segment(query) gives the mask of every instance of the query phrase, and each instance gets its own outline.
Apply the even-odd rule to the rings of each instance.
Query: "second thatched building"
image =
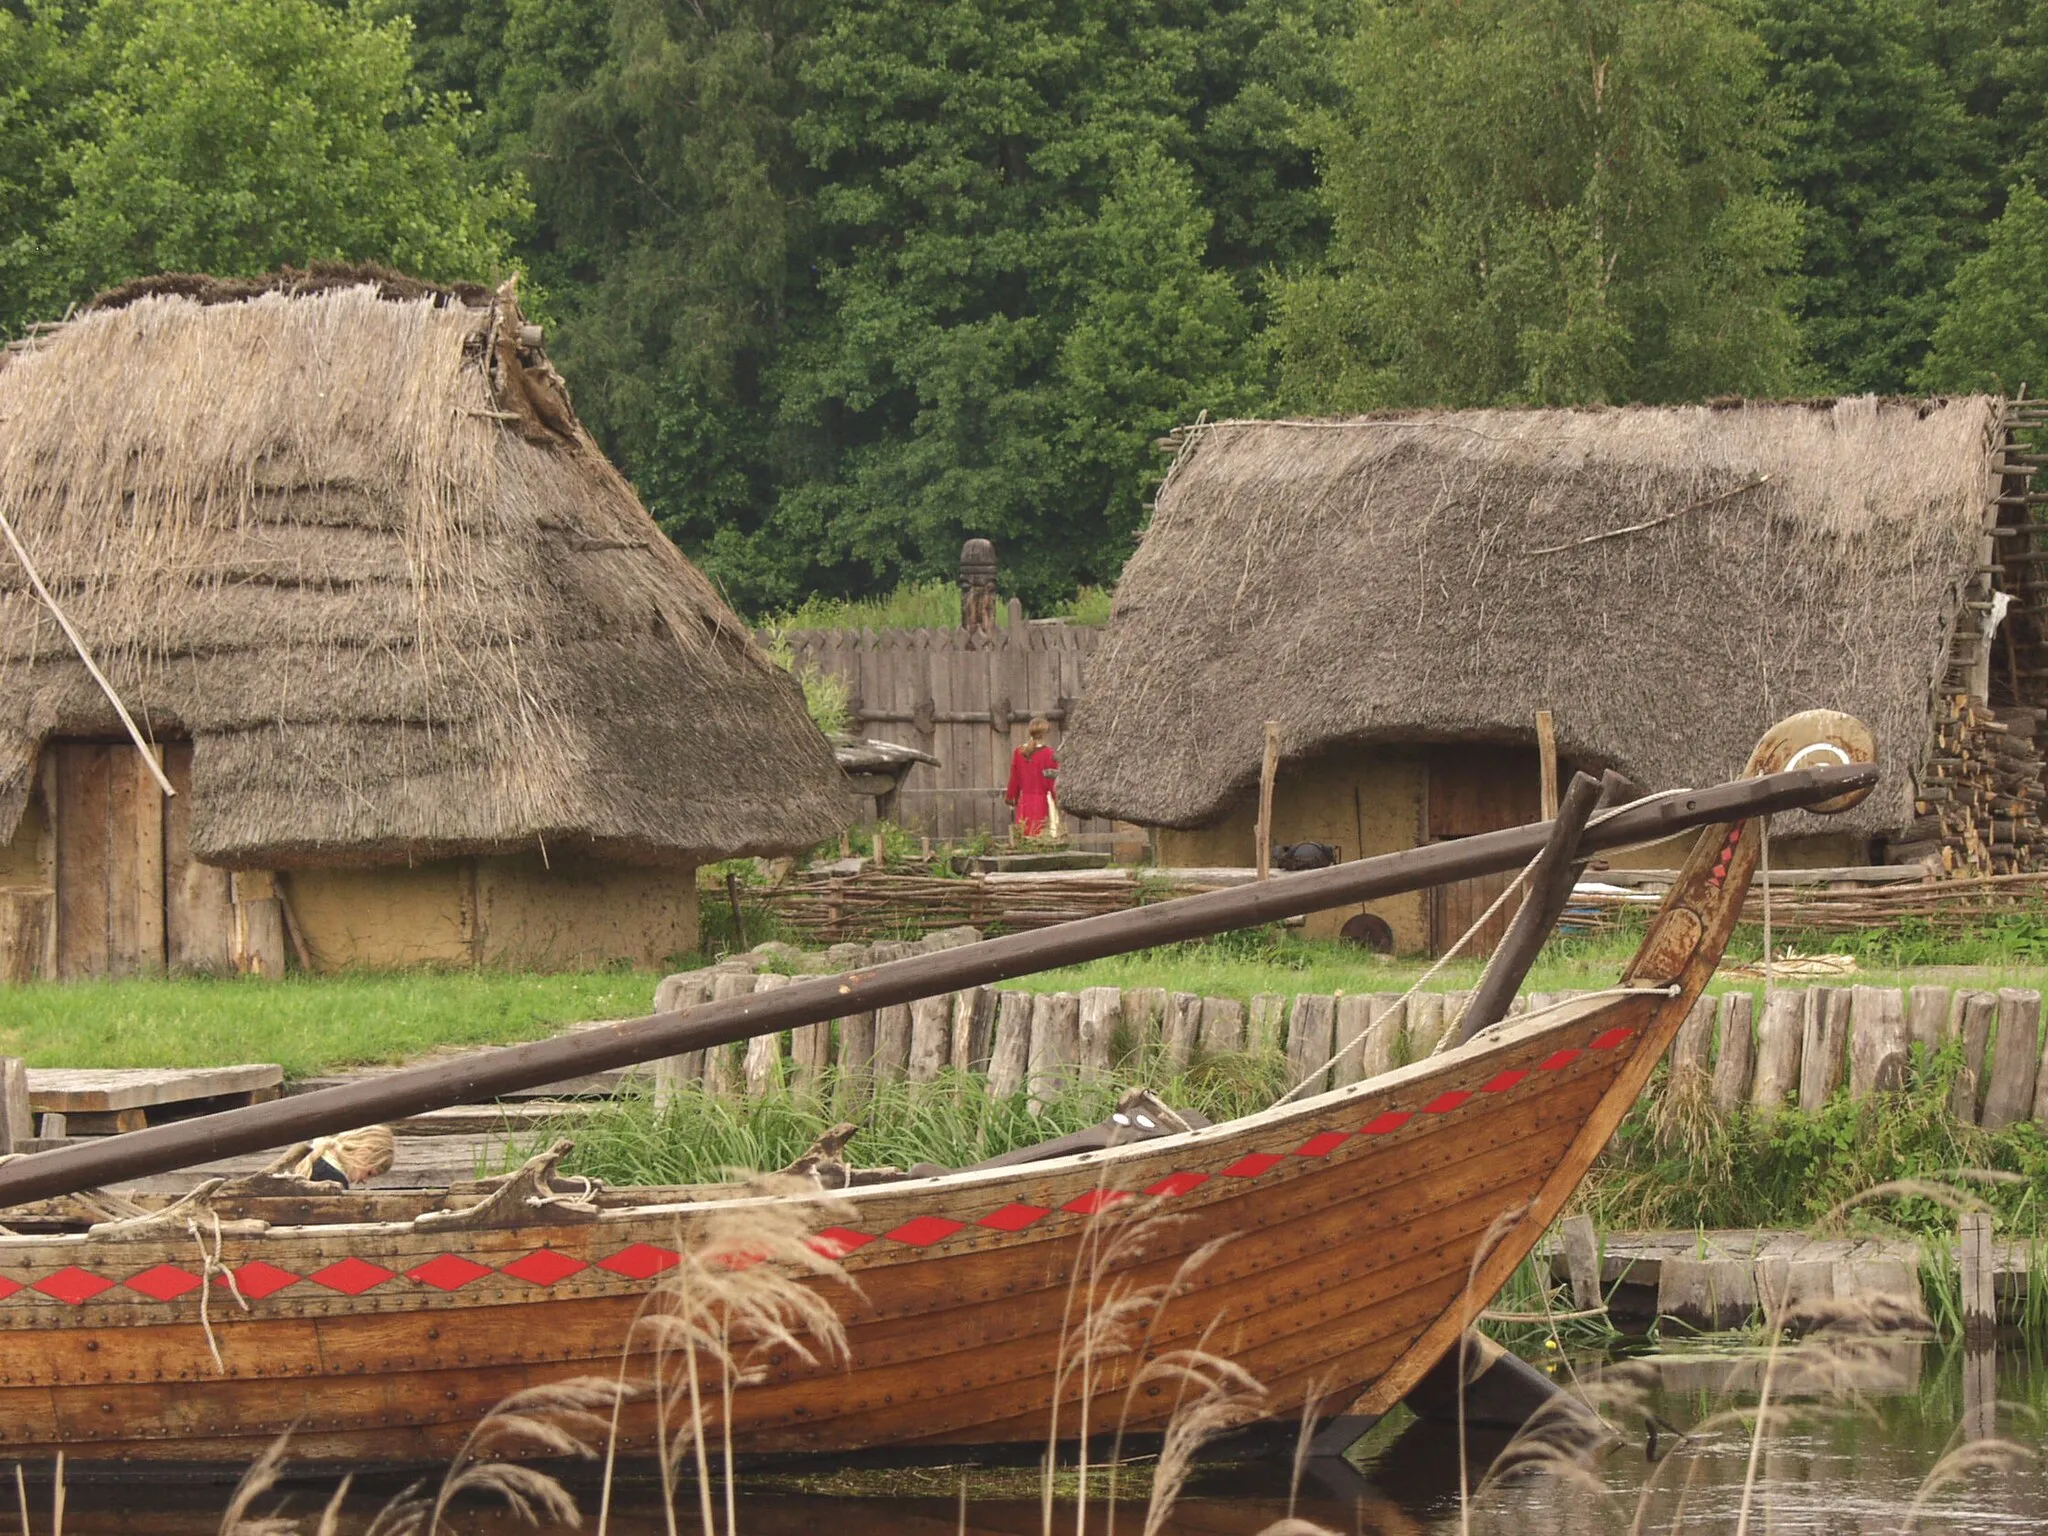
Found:
[[[1774,860],[1813,867],[1924,859],[1932,869],[2020,869],[2048,861],[2034,733],[2048,698],[2042,570],[2031,518],[2029,457],[2012,441],[2026,409],[1978,397],[1649,408],[1418,413],[1323,421],[1229,422],[1188,430],[1118,599],[1063,749],[1066,808],[1151,825],[1163,863],[1248,865],[1266,721],[1278,722],[1284,757],[1276,782],[1275,840],[1331,842],[1347,859],[1538,819],[1537,711],[1550,712],[1563,770],[1617,768],[1649,790],[1730,777],[1769,722],[1809,706],[1849,710],[1876,731],[1886,778],[1847,818],[1780,817]],[[1374,907],[1403,950],[1436,949],[1466,929],[1500,887],[1481,881]]]

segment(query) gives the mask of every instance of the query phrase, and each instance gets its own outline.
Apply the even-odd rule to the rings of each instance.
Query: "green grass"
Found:
[[[22,1057],[32,1066],[105,1067],[145,1066],[188,1067],[255,1061],[279,1063],[294,1078],[359,1064],[396,1062],[438,1049],[513,1042],[545,1036],[564,1023],[645,1013],[658,977],[646,972],[536,974],[466,971],[261,980],[181,978],[34,984],[0,988],[0,1053]]]
[[[1841,1093],[1816,1112],[1718,1115],[1701,1097],[1668,1094],[1656,1080],[1602,1154],[1577,1201],[1601,1228],[1810,1228],[1829,1220],[1846,1229],[1884,1228],[1933,1237],[1954,1232],[1955,1208],[1943,1200],[1906,1192],[1866,1201],[1867,1192],[1909,1180],[1964,1193],[1994,1209],[2000,1235],[2048,1236],[2048,1139],[2031,1120],[1992,1132],[1958,1120],[1948,1111],[1949,1092],[1962,1067],[1960,1042],[1949,1042],[1900,1095],[1874,1095],[1855,1103]],[[2002,1177],[1971,1178],[1978,1170]]]
[[[1231,1057],[1175,1075],[1136,1063],[1112,1077],[1055,1093],[1034,1116],[1024,1093],[993,1098],[982,1079],[948,1070],[932,1083],[833,1081],[817,1092],[778,1091],[755,1100],[721,1099],[689,1086],[660,1110],[645,1096],[622,1099],[604,1112],[541,1128],[511,1160],[565,1135],[578,1143],[567,1169],[622,1185],[715,1182],[737,1173],[770,1170],[791,1164],[829,1125],[851,1118],[862,1126],[848,1153],[856,1165],[906,1168],[923,1161],[956,1168],[1098,1123],[1108,1116],[1122,1092],[1142,1082],[1171,1104],[1198,1109],[1217,1121],[1246,1114],[1270,1102],[1284,1086],[1284,1064],[1276,1057],[1259,1061]]]

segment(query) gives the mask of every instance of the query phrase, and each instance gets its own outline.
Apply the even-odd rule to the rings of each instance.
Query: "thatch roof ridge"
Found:
[[[1063,798],[1072,811],[1182,827],[1209,821],[1257,778],[1264,719],[1280,719],[1289,757],[1375,740],[1533,740],[1532,711],[1552,708],[1565,755],[1622,769],[1657,788],[1732,774],[1770,719],[1817,704],[1858,712],[1877,730],[1888,772],[1883,788],[1838,830],[1892,828],[1911,818],[1910,770],[1919,765],[1964,581],[1976,564],[2001,403],[1983,396],[1907,402],[1861,397],[1828,402],[1399,414],[1305,422],[1230,421],[1188,429],[1150,525],[1120,582],[1114,613],[1063,744]]]
[[[669,863],[801,847],[830,834],[849,812],[841,777],[791,678],[770,662],[707,580],[668,542],[573,416],[507,296],[478,308],[438,291],[397,295],[384,280],[273,286],[213,304],[182,292],[148,292],[77,317],[13,350],[0,374],[0,506],[132,710],[154,731],[195,738],[194,852],[227,865],[416,859],[466,852],[585,848]],[[0,551],[0,836],[12,834],[45,737],[112,730],[112,715],[12,559]]]

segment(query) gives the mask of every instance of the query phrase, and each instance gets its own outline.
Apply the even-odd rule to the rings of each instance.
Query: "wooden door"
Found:
[[[1431,841],[1451,840],[1540,820],[1540,767],[1534,749],[1479,745],[1442,745],[1431,751],[1428,773],[1428,836]],[[1474,924],[1515,877],[1508,873],[1472,879],[1434,888],[1430,903],[1431,953],[1439,955]],[[1509,900],[1460,951],[1460,958],[1485,957],[1503,936],[1518,902]]]
[[[50,749],[49,766],[54,775],[57,913],[57,971],[59,980],[161,973],[165,967],[164,799],[131,742],[58,741]]]

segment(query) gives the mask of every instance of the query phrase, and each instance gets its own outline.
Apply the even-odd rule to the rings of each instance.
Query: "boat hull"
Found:
[[[998,1175],[956,1176],[853,1192],[819,1213],[817,1242],[843,1264],[847,1283],[819,1277],[847,1332],[844,1361],[810,1364],[783,1349],[735,1399],[736,1440],[744,1453],[841,1454],[879,1447],[988,1446],[1046,1440],[1057,1394],[1063,1431],[1158,1433],[1174,1406],[1170,1392],[1127,1392],[1131,1355],[1100,1361],[1088,1386],[1054,1387],[1110,1227],[1150,1222],[1136,1253],[1108,1266],[1124,1285],[1164,1284],[1202,1244],[1225,1238],[1153,1322],[1151,1352],[1205,1345],[1263,1382],[1271,1415],[1382,1411],[1430,1362],[1399,1369],[1433,1327],[1482,1305],[1495,1287],[1474,1276],[1518,1260],[1552,1215],[1546,1195],[1604,1103],[1623,1090],[1673,999],[1657,995],[1578,1003],[1375,1082],[1212,1130]],[[417,1463],[450,1457],[489,1408],[516,1391],[574,1376],[617,1376],[639,1309],[707,1214],[696,1207],[608,1212],[596,1223],[453,1232],[389,1225],[284,1228],[219,1239],[218,1269],[207,1271],[212,1237],[11,1239],[0,1253],[0,1457],[243,1463],[291,1429],[296,1457],[363,1463]],[[637,1449],[652,1444],[646,1410],[628,1410],[622,1429]]]

